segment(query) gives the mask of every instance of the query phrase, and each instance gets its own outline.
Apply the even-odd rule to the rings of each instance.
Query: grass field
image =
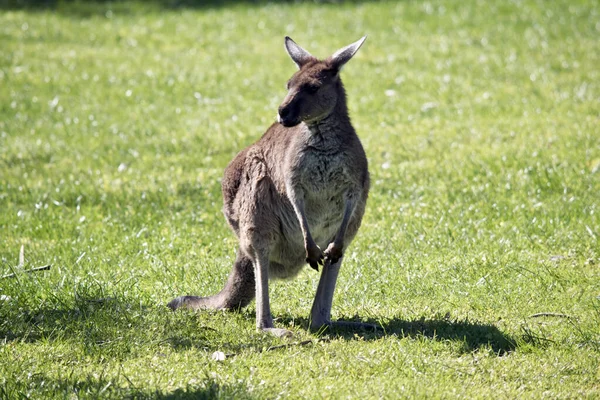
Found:
[[[600,398],[600,4],[596,1],[543,0],[487,1],[426,1],[356,1],[344,4],[225,2],[76,3],[27,7],[4,5],[0,10],[0,275],[17,274],[0,279],[0,398],[406,398]],[[316,55],[325,56],[366,34],[369,40],[343,71],[352,118],[369,158],[372,188],[363,226],[347,254],[334,299],[333,317],[375,322],[385,327],[383,332],[350,331],[311,333],[305,328],[319,274],[307,267],[295,280],[271,284],[271,302],[277,325],[295,331],[293,339],[279,339],[255,331],[254,305],[241,312],[170,312],[164,305],[178,294],[212,294],[222,287],[235,255],[236,242],[221,213],[220,179],[226,164],[239,150],[258,139],[273,120],[294,65],[282,48],[285,34]],[[22,272],[51,263],[50,271]],[[226,353],[225,361],[212,360],[215,351]]]

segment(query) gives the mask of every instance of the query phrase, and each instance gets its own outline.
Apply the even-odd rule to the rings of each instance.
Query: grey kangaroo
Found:
[[[310,329],[333,325],[372,327],[371,325],[339,321],[331,323],[331,310],[334,291],[344,252],[358,231],[365,209],[369,188],[369,176],[367,158],[349,118],[345,92],[340,76],[341,68],[354,56],[367,37],[339,50],[325,60],[318,60],[287,36],[285,42],[286,50],[299,69],[287,83],[288,93],[278,110],[278,119],[257,142],[240,152],[227,166],[222,183],[225,217],[239,240],[236,260],[225,286],[218,294],[206,297],[180,296],[167,305],[174,310],[181,307],[196,309],[236,309],[247,306],[255,296],[257,329],[269,332],[277,336],[291,336],[290,330],[274,328],[270,307],[268,288],[268,278],[291,278],[297,275],[306,262],[317,271],[319,264],[323,266],[310,316]]]

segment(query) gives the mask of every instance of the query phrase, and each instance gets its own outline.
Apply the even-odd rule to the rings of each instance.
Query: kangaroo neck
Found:
[[[340,98],[331,112],[323,118],[313,122],[307,123],[306,124],[310,132],[312,137],[320,137],[325,140],[339,132],[344,132],[351,128],[344,96],[340,96]]]

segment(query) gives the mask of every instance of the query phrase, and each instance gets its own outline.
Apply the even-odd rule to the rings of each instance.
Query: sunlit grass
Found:
[[[0,21],[0,275],[17,272],[17,277],[0,279],[0,397],[133,397],[190,396],[250,398],[391,397],[548,398],[599,397],[600,309],[600,209],[600,68],[600,10],[596,1],[356,2],[342,4],[230,2],[224,5],[171,8],[161,2],[76,4],[38,9],[4,9]],[[385,333],[347,332],[313,335],[305,330],[318,275],[308,267],[296,280],[271,284],[271,304],[277,323],[296,332],[294,341],[278,340],[254,331],[254,306],[240,313],[172,313],[163,305],[179,294],[212,294],[221,288],[235,255],[235,241],[221,214],[220,178],[225,165],[240,149],[256,140],[274,119],[287,80],[296,68],[282,49],[286,34],[317,56],[324,56],[366,34],[367,42],[343,72],[352,119],[369,157],[372,188],[364,224],[347,254],[334,301],[334,318],[357,318],[383,324]],[[26,274],[18,271],[52,263],[51,271]],[[215,350],[229,355],[223,362],[210,359]],[[312,339],[315,343],[271,348]],[[19,265],[20,247],[24,248],[25,264]]]

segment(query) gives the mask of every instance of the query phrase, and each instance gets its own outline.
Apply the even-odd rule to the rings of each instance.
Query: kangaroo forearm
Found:
[[[308,222],[305,211],[304,203],[301,199],[297,199],[294,195],[293,202],[293,206],[303,235],[305,247],[315,242],[314,241],[310,232],[310,228],[309,227]]]
[[[348,226],[348,225],[356,206],[356,201],[350,198],[346,200],[345,205],[343,218],[334,240],[334,242],[337,246],[344,247],[344,240]]]

